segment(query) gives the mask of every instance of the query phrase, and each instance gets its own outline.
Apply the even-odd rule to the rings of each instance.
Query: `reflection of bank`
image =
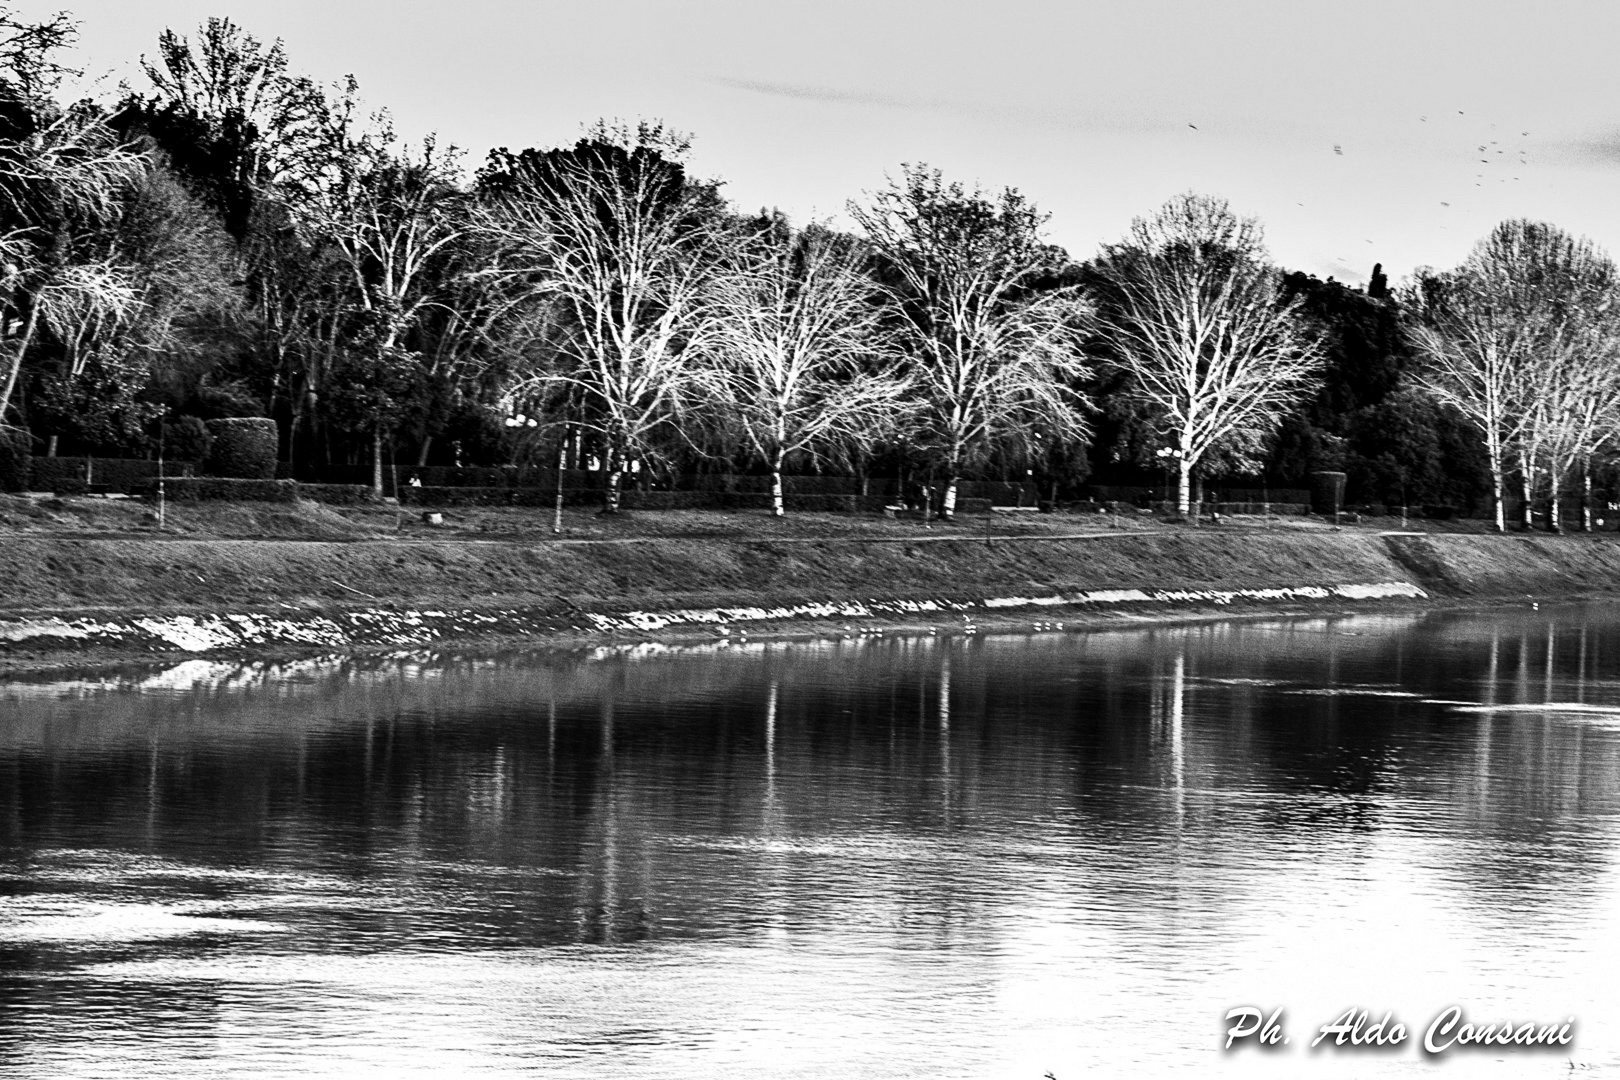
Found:
[[[948,828],[954,824],[953,788],[951,762],[951,659],[949,651],[945,650],[942,655],[938,701],[939,776],[942,823]]]

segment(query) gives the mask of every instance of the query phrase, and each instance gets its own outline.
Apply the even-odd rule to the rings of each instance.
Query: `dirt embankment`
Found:
[[[1601,537],[1496,536],[1435,532],[1401,534],[1364,525],[1342,530],[1296,522],[1238,521],[1200,530],[1139,519],[1020,515],[932,528],[919,521],[811,517],[785,522],[745,514],[629,516],[618,522],[575,516],[553,537],[547,516],[510,513],[427,528],[392,511],[341,514],[310,507],[266,521],[259,510],[224,508],[156,530],[140,520],[112,530],[76,506],[48,518],[0,518],[0,667],[38,666],[61,654],[118,651],[115,636],[18,630],[27,623],[199,616],[270,614],[289,624],[363,612],[363,619],[485,612],[523,613],[511,626],[478,617],[434,630],[412,621],[414,640],[599,629],[587,613],[786,606],[846,601],[928,601],[941,614],[987,607],[1009,611],[1008,598],[1045,603],[1113,590],[1146,590],[1135,610],[1162,609],[1176,590],[1183,608],[1211,590],[1283,590],[1270,601],[1299,599],[1290,589],[1408,582],[1433,599],[1457,602],[1611,594],[1620,582],[1620,538]],[[222,639],[204,634],[178,648],[204,652]],[[148,641],[127,651],[162,650]]]

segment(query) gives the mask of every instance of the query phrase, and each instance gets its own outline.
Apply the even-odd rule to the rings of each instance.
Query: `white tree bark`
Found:
[[[1129,391],[1180,458],[1179,513],[1191,514],[1189,477],[1217,447],[1261,444],[1287,413],[1317,387],[1322,363],[1321,336],[1305,328],[1299,317],[1299,301],[1282,300],[1280,274],[1266,262],[1260,228],[1253,219],[1238,219],[1222,200],[1186,194],[1171,201],[1151,218],[1137,219],[1125,242],[1106,248],[1100,267],[1107,287],[1102,316],[1114,362],[1129,379]]]
[[[1054,253],[1039,236],[1046,218],[1014,190],[995,199],[944,182],[939,172],[909,166],[900,180],[875,196],[871,208],[852,203],[848,208],[897,282],[889,292],[910,358],[908,371],[921,406],[914,443],[947,474],[947,491],[962,472],[980,464],[998,449],[1013,459],[1026,459],[1053,443],[1084,440],[1090,434],[1083,414],[1089,404],[1076,387],[1089,374],[1081,348],[1092,310],[1075,289],[1033,289],[1040,274],[1054,269]],[[954,515],[954,501],[939,508],[943,517]]]
[[[549,399],[568,395],[580,404],[570,423],[577,431],[594,433],[606,447],[605,510],[617,512],[623,459],[651,454],[656,433],[673,423],[679,405],[690,396],[694,373],[685,346],[697,329],[698,303],[714,265],[720,233],[712,218],[708,189],[686,179],[660,129],[618,134],[602,128],[572,151],[557,151],[531,162],[516,160],[508,186],[493,197],[481,217],[481,230],[506,252],[499,276],[525,284],[532,297],[549,301],[560,312],[558,337],[547,356],[532,358],[507,389],[507,401],[539,414]]]
[[[1477,428],[1490,463],[1496,529],[1504,531],[1503,482],[1510,457],[1520,475],[1522,528],[1531,528],[1531,502],[1540,489],[1539,476],[1554,495],[1548,527],[1560,527],[1556,496],[1578,463],[1612,441],[1620,415],[1620,337],[1615,265],[1592,245],[1542,223],[1505,221],[1476,246],[1458,270],[1436,276],[1408,297],[1423,322],[1413,338],[1425,363],[1416,378],[1436,399],[1455,408]]]
[[[785,514],[780,478],[789,457],[846,465],[902,426],[912,409],[907,397],[911,385],[898,373],[893,340],[880,327],[881,310],[871,301],[876,287],[861,268],[867,252],[859,245],[814,226],[797,236],[781,235],[778,227],[740,240],[706,292],[699,331],[693,340],[698,396],[709,403],[702,411],[713,436],[723,443],[737,441],[773,473],[772,513]]]

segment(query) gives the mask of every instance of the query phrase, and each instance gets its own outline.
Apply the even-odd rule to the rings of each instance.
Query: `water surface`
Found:
[[[0,1074],[22,1077],[522,1075],[643,1077],[1074,1076],[1176,1073],[1549,1075],[1620,1066],[1616,850],[1620,823],[1620,621],[1597,607],[1553,610],[1278,620],[1092,633],[871,637],[824,643],[187,666],[159,674],[0,684]],[[1552,1053],[1455,1052],[1429,1059],[1416,1048],[1429,1019],[1454,1002],[1480,1020],[1577,1021],[1575,1047]],[[1416,1033],[1390,1052],[1307,1052],[1314,1030],[1354,1005],[1393,1014]],[[1234,1006],[1284,1007],[1288,1047],[1222,1051],[1225,1013]]]

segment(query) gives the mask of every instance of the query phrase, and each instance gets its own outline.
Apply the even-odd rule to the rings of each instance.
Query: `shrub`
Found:
[[[209,471],[220,477],[271,481],[276,473],[278,436],[275,421],[267,418],[233,418],[209,421],[207,427],[214,440],[208,464]]]
[[[31,472],[31,438],[27,432],[21,429],[0,426],[0,491],[22,491],[28,488]]]
[[[214,440],[206,424],[196,416],[187,415],[163,424],[163,453],[167,460],[198,463],[208,460]]]

